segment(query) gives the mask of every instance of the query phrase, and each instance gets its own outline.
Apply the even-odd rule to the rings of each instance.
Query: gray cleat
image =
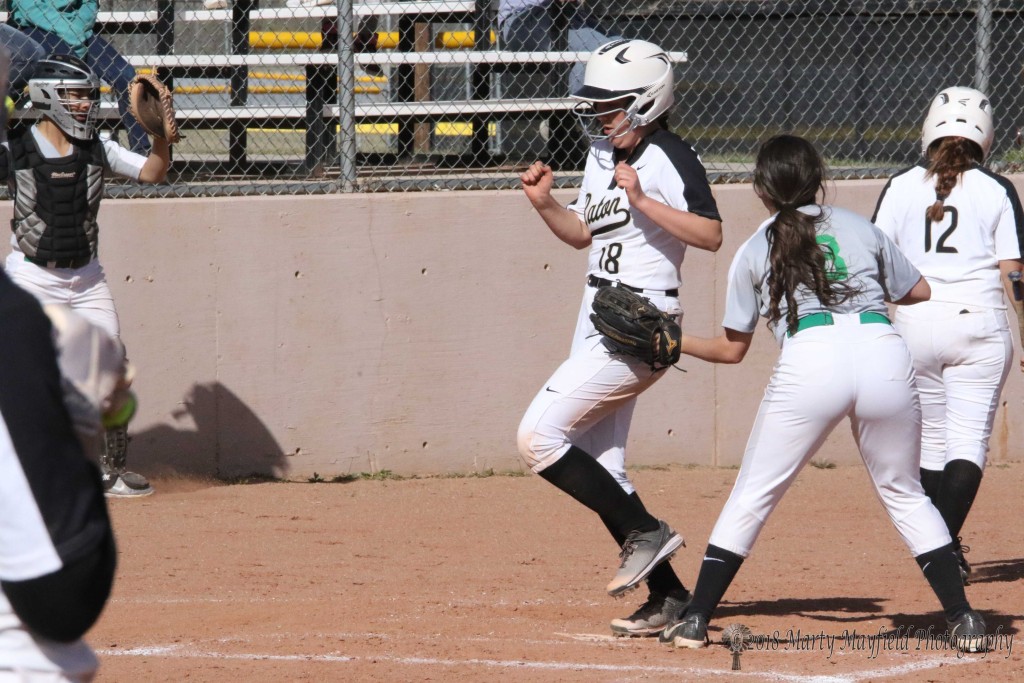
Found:
[[[629,617],[613,619],[611,623],[611,630],[614,635],[636,637],[656,636],[664,630],[666,626],[679,619],[690,602],[691,596],[688,592],[685,598],[679,599],[651,592],[646,602]]]
[[[659,528],[650,532],[630,532],[623,544],[620,555],[621,565],[616,575],[606,588],[610,596],[617,597],[634,588],[649,575],[652,570],[661,562],[671,557],[680,547],[685,545],[683,538],[672,530],[665,522],[659,521]]]

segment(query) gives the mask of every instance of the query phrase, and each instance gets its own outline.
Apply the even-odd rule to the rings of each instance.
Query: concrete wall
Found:
[[[522,469],[515,447],[516,425],[533,395],[567,353],[582,294],[586,255],[556,241],[519,192],[483,191],[183,200],[105,200],[102,212],[101,258],[119,308],[124,339],[138,371],[139,415],[132,424],[131,463],[143,473],[237,476],[259,473],[296,478],[388,470],[405,475]],[[713,366],[685,359],[686,374],[672,370],[640,399],[631,434],[631,464],[737,464],[777,350],[767,331],[760,331],[748,358],[739,366]],[[692,250],[683,268],[685,328],[700,336],[718,334],[726,271],[737,247],[766,215],[747,185],[714,187],[725,218],[726,241],[718,255]],[[1024,392],[1020,373],[1013,372],[999,413],[992,445],[994,460],[1021,459],[1022,429],[1011,416],[1020,414]],[[869,215],[882,186],[880,181],[838,182],[834,202]],[[817,458],[843,463],[857,458],[846,424],[836,431]],[[1024,176],[1014,180],[1024,193]]]

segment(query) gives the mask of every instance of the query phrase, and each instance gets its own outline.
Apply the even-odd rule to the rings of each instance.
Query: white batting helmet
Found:
[[[932,142],[943,137],[958,136],[974,141],[982,148],[983,157],[987,155],[994,138],[994,130],[991,103],[985,94],[972,88],[962,87],[950,87],[940,92],[932,101],[923,126],[922,153],[927,155],[927,151]]]
[[[632,101],[624,110],[629,127],[610,135],[591,135],[591,139],[602,139],[620,135],[656,120],[670,108],[674,101],[672,64],[666,52],[656,45],[645,41],[620,39],[606,44],[595,50],[587,62],[583,86],[571,96],[581,101],[575,112],[587,123],[596,115],[584,109],[598,102],[608,102],[631,97]]]

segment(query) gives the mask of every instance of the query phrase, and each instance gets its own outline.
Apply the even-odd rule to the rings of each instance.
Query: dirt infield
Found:
[[[613,639],[608,620],[628,614],[646,596],[639,591],[616,601],[602,591],[617,566],[617,550],[596,517],[538,478],[496,476],[487,478],[395,480],[324,484],[276,483],[225,486],[193,481],[157,481],[157,494],[145,500],[110,502],[120,547],[120,568],[111,603],[88,638],[103,661],[98,681],[531,681],[681,681],[733,677],[729,649],[719,645],[700,651],[673,650],[652,639]],[[1018,642],[1024,604],[1024,540],[1020,526],[1024,464],[990,466],[964,535],[977,578],[967,593],[997,635],[992,653],[962,656],[914,632],[920,629],[944,630],[942,615],[922,575],[886,517],[862,467],[806,468],[771,520],[711,624],[713,640],[727,624],[739,622],[768,637],[741,657],[745,679],[797,681],[895,681],[1024,680],[1024,642]],[[688,543],[673,562],[686,584],[692,587],[710,531],[737,470],[675,467],[635,471],[633,477],[648,506],[686,536]]]

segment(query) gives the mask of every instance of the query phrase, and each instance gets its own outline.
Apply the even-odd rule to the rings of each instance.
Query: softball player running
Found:
[[[992,107],[986,95],[974,89],[955,87],[941,91],[931,104],[923,126],[922,151],[926,159],[890,179],[878,201],[873,221],[902,249],[930,283],[934,295],[925,305],[897,308],[894,325],[907,342],[913,358],[922,408],[921,480],[926,493],[941,513],[952,536],[958,539],[981,483],[997,405],[1012,362],[1012,342],[1003,291],[1020,314],[1020,290],[1013,291],[1013,279],[1020,280],[1024,216],[1020,200],[1011,182],[981,166],[993,141]],[[962,556],[968,547],[960,545],[961,574],[968,584],[971,567]]]
[[[681,317],[679,298],[680,268],[688,245],[713,251],[721,246],[721,220],[700,159],[689,145],[664,127],[673,98],[673,71],[667,56],[659,47],[648,42],[619,40],[603,45],[588,59],[583,87],[572,95],[581,101],[580,116],[594,130],[579,197],[566,208],[551,198],[553,174],[548,165],[536,161],[521,177],[524,192],[554,235],[576,249],[590,248],[587,280],[570,356],[542,387],[524,415],[518,431],[518,449],[532,470],[598,514],[621,549],[621,566],[606,590],[617,597],[648,577],[649,599],[632,616],[612,621],[612,631],[620,635],[656,635],[685,605],[689,595],[666,560],[684,543],[682,537],[646,510],[625,471],[625,446],[636,397],[662,375],[637,360],[609,353],[589,318],[596,288],[613,283],[640,292],[665,312]]]
[[[73,56],[55,55],[38,62],[28,87],[33,106],[43,111],[43,118],[32,127],[13,134],[0,157],[0,181],[7,180],[14,203],[12,249],[4,267],[13,281],[33,294],[44,304],[65,304],[119,340],[119,320],[103,269],[97,259],[98,226],[97,217],[102,193],[105,170],[142,182],[155,183],[164,181],[169,163],[169,146],[163,139],[154,139],[148,158],[130,151],[111,140],[100,140],[94,126],[99,100],[100,82],[86,64]],[[119,428],[108,431],[102,465],[105,489],[109,496],[131,497],[149,495],[153,490],[144,476],[126,470],[127,430]]]
[[[765,316],[782,349],[752,429],[734,488],[712,531],[692,599],[684,618],[664,630],[660,639],[679,647],[702,648],[707,642],[708,622],[768,518],[796,476],[842,419],[849,417],[863,459],[883,505],[942,604],[951,634],[964,649],[978,649],[985,624],[967,601],[959,574],[956,548],[940,515],[925,495],[919,482],[920,410],[909,352],[887,318],[886,298],[908,305],[929,298],[929,284],[886,236],[866,220],[850,212],[816,203],[817,192],[824,189],[824,166],[813,145],[798,137],[780,136],[767,141],[758,152],[754,174],[754,190],[772,215],[739,250],[730,266],[723,335],[710,340],[683,335],[681,352],[711,362],[738,363],[748,350],[759,316]]]

